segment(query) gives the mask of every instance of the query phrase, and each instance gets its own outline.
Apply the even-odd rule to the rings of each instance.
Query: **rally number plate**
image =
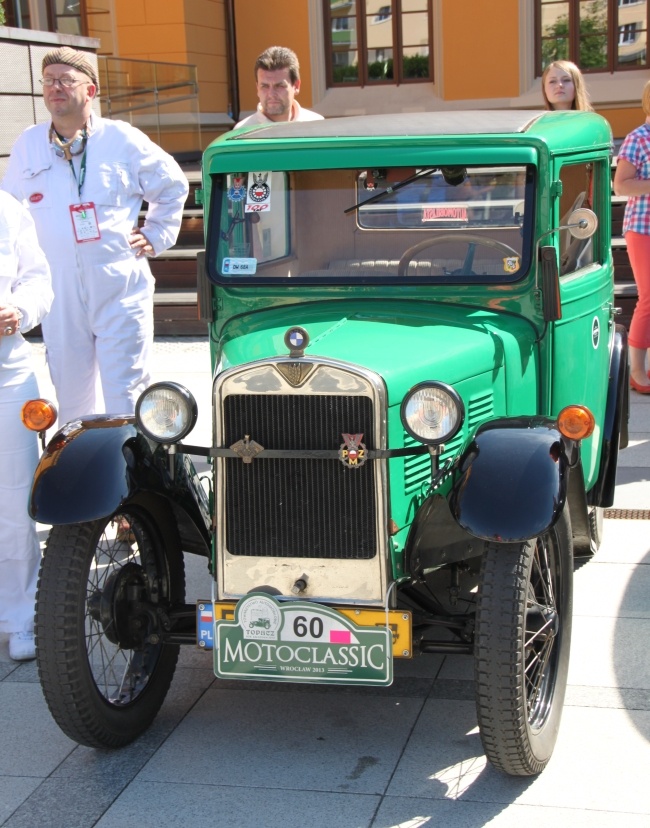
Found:
[[[349,684],[391,684],[393,657],[410,657],[412,653],[411,638],[411,616],[408,612],[392,610],[387,613],[382,609],[334,608],[306,601],[280,602],[266,594],[257,593],[245,596],[240,602],[199,602],[197,606],[197,634],[199,646],[206,649],[214,648],[215,675],[230,678]]]

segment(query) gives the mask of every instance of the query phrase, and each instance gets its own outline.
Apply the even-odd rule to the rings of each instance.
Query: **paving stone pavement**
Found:
[[[392,688],[325,688],[216,680],[209,655],[185,646],[170,693],[151,729],[131,746],[115,752],[82,748],[63,735],[51,718],[42,695],[34,663],[16,664],[8,658],[6,637],[0,639],[0,826],[7,828],[119,828],[135,821],[141,828],[214,825],[249,828],[473,828],[484,826],[542,828],[650,828],[650,662],[647,643],[650,639],[650,521],[623,517],[650,508],[650,399],[632,393],[631,446],[621,454],[615,504],[619,519],[606,519],[603,544],[596,556],[575,572],[574,625],[567,698],[557,748],[545,772],[535,779],[512,779],[487,765],[478,734],[473,698],[471,657],[434,655],[397,663]],[[163,337],[155,342],[155,379],[173,379],[188,385],[200,404],[193,444],[210,440],[210,366],[207,340]],[[209,595],[209,577],[204,563],[187,556],[189,601]],[[42,344],[33,341],[42,393],[50,391]]]

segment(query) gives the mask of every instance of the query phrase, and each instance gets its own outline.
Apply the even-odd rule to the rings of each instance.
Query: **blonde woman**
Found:
[[[547,65],[542,75],[542,91],[546,108],[550,110],[567,111],[571,110],[580,111],[593,111],[582,73],[574,63],[566,60],[558,60]]]

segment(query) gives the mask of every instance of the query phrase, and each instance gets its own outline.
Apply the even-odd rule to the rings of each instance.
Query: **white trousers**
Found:
[[[36,434],[26,429],[19,418],[23,401],[39,395],[35,374],[22,372],[25,380],[19,384],[0,387],[0,431],[2,438],[0,445],[0,632],[32,631],[34,624],[34,611],[36,584],[41,557],[35,523],[29,516],[27,510],[33,475],[38,459],[38,447]]]
[[[49,370],[56,393],[59,413],[58,426],[77,418],[98,413],[133,415],[139,394],[150,384],[150,362],[153,343],[153,300],[154,282],[147,261],[130,257],[112,264],[94,265],[84,261],[82,269],[73,262],[66,266],[51,262],[54,300],[50,313],[43,321],[42,326]]]

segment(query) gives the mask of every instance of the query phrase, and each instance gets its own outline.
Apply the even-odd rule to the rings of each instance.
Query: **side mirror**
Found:
[[[577,239],[587,239],[594,235],[598,226],[598,218],[592,210],[587,208],[578,208],[571,213],[565,226],[559,229],[567,228],[572,236]]]

